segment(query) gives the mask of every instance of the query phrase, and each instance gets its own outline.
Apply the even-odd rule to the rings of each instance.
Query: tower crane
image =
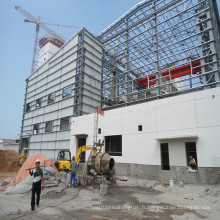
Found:
[[[49,23],[45,23],[40,21],[40,16],[37,18],[32,15],[23,8],[20,6],[15,6],[15,9],[25,16],[28,19],[24,19],[24,22],[27,22],[36,24],[36,30],[35,39],[33,55],[31,71],[31,75],[34,71],[34,68],[36,55],[37,47],[38,35],[40,28],[44,30],[46,32],[50,34],[54,34],[52,35],[56,37],[60,40],[63,41],[65,40],[60,36],[53,30],[46,26],[47,25],[45,24],[50,25],[61,27],[75,28],[79,29],[81,27],[76,26],[64,25]]]

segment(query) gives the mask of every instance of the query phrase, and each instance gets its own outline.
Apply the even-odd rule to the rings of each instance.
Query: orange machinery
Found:
[[[201,66],[200,60],[195,60],[188,64],[178,67],[168,70],[165,71],[160,73],[166,80],[169,80],[181,77],[186,75],[190,75],[192,70],[192,74],[196,74],[197,72],[201,71]],[[145,88],[149,86],[156,84],[156,74],[152,75],[150,75],[150,76],[138,79],[136,80]]]

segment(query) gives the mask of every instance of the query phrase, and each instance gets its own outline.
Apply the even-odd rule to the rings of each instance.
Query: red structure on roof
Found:
[[[182,66],[181,66],[171,69],[165,71],[160,73],[166,81],[188,75],[195,74],[201,71],[201,64],[200,60],[195,60],[190,63]],[[152,85],[156,84],[156,74],[152,75],[150,75],[146,77],[138,79],[136,80],[145,88]]]

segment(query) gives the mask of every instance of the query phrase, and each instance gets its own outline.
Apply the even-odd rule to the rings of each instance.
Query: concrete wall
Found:
[[[122,156],[113,156],[117,163],[129,164],[154,165],[160,167],[161,163],[160,143],[168,143],[170,164],[171,167],[181,167],[186,168],[187,164],[185,142],[196,142],[198,164],[199,168],[220,168],[220,150],[219,146],[220,122],[219,112],[220,102],[220,88],[216,88],[172,97],[121,108],[105,111],[105,115],[98,118],[98,128],[101,128],[101,133],[97,138],[103,140],[105,136],[116,135],[122,135]],[[91,114],[75,118],[74,122],[71,129],[71,151],[75,154],[77,149],[76,148],[77,135],[82,134],[87,134],[87,144],[93,144],[94,128],[94,118],[95,114]],[[138,132],[138,125],[142,125],[143,130]]]

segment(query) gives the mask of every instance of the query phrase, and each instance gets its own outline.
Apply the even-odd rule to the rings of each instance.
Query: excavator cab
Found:
[[[54,163],[54,164],[59,171],[64,171],[69,172],[70,168],[71,158],[71,154],[69,150],[63,150],[59,152],[57,158],[57,159]]]
[[[27,146],[26,148],[25,146],[22,150],[20,155],[25,159],[27,158],[28,150]]]

